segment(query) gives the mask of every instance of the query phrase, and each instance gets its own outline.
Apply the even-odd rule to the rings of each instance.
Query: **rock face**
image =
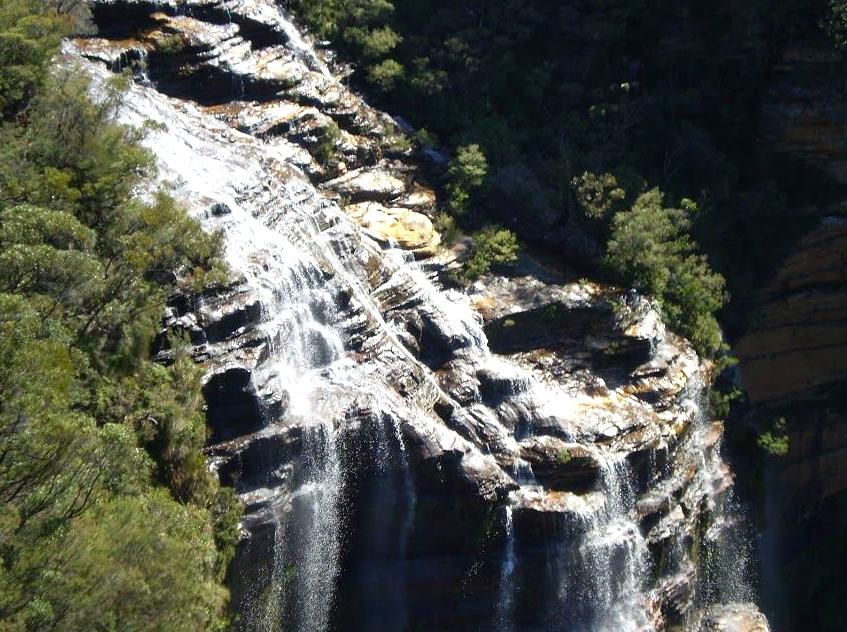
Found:
[[[660,630],[697,624],[701,607],[732,596],[726,586],[742,587],[743,577],[698,567],[698,558],[728,549],[730,472],[720,459],[721,427],[709,423],[700,400],[700,363],[688,343],[666,331],[653,304],[637,294],[530,274],[485,278],[467,293],[441,288],[429,278],[439,264],[414,262],[434,253],[439,242],[426,215],[434,209],[435,197],[420,181],[412,155],[398,143],[392,122],[345,89],[274,4],[266,0],[103,1],[93,4],[100,36],[67,43],[63,63],[81,63],[94,79],[95,93],[112,71],[134,63],[137,75],[120,116],[126,124],[158,123],[145,142],[158,159],[160,180],[208,229],[223,231],[232,284],[172,300],[162,326],[189,334],[193,355],[207,370],[204,390],[210,434],[208,461],[224,483],[234,486],[244,504],[243,539],[229,575],[238,630],[577,630]]]
[[[761,493],[763,509],[763,594],[775,630],[815,629],[834,630],[844,626],[836,608],[820,606],[842,602],[845,595],[838,578],[847,562],[847,551],[831,544],[847,537],[847,522],[842,518],[847,489],[844,466],[847,449],[847,414],[843,395],[847,378],[847,120],[847,99],[844,68],[815,24],[805,14],[796,22],[796,34],[780,51],[763,97],[760,143],[806,171],[826,174],[836,195],[828,203],[795,210],[811,226],[806,234],[796,241],[758,300],[760,316],[735,347],[740,361],[740,379],[754,406],[744,422],[756,432],[768,431],[776,419],[784,418],[790,447],[787,456],[767,461]]]
[[[700,629],[704,632],[770,632],[770,628],[766,619],[752,604],[730,604],[712,608],[705,614]]]
[[[796,246],[763,296],[763,314],[756,327],[741,339],[735,348],[740,358],[743,383],[753,402],[759,404],[792,397],[832,385],[847,378],[847,256],[847,217],[830,216],[823,219],[818,227],[804,237]]]

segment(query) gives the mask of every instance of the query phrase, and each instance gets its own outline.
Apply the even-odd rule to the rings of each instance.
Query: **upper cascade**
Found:
[[[646,297],[568,278],[528,259],[507,276],[486,276],[466,290],[444,289],[439,279],[447,260],[432,222],[437,202],[418,166],[419,156],[393,118],[372,108],[334,76],[327,55],[316,50],[272,0],[94,0],[92,7],[98,35],[66,41],[61,63],[80,65],[92,77],[95,94],[115,71],[134,75],[119,117],[130,126],[152,125],[144,143],[159,161],[157,186],[165,186],[210,231],[222,231],[232,283],[171,301],[162,327],[187,333],[193,357],[205,367],[209,464],[244,502],[243,539],[229,575],[238,629],[248,631],[402,630],[641,631],[731,629],[767,630],[767,624],[755,608],[744,556],[725,554],[743,535],[743,524],[732,500],[732,474],[720,458],[722,424],[707,419],[699,359],[686,341],[666,330],[656,308]]]

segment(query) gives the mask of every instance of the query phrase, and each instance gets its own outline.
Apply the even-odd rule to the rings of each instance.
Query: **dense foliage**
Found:
[[[698,206],[691,200],[683,199],[679,209],[665,207],[662,193],[657,189],[653,189],[639,196],[631,208],[615,214],[612,221],[611,236],[608,242],[606,262],[615,273],[635,285],[648,291],[659,300],[669,324],[688,337],[698,350],[711,354],[719,349],[721,341],[718,327],[713,314],[722,306],[724,299],[724,279],[711,270],[705,258],[697,253],[688,234]]]
[[[238,515],[234,498],[208,474],[201,451],[206,437],[198,370],[185,356],[166,367],[150,361],[150,349],[167,294],[183,284],[203,285],[223,279],[219,237],[208,235],[163,192],[144,202],[133,197],[133,190],[153,172],[152,158],[139,144],[143,133],[114,123],[122,92],[118,84],[105,86],[95,101],[89,95],[89,81],[78,72],[48,73],[47,65],[62,34],[75,27],[75,19],[51,0],[11,0],[0,7],[0,90],[3,119],[0,129],[0,514],[0,630],[208,630],[223,624],[227,594],[221,583],[234,545]]]
[[[473,241],[467,260],[462,270],[462,274],[466,280],[473,280],[484,274],[488,273],[493,265],[514,262],[517,258],[519,247],[516,237],[513,233],[498,226],[490,225],[472,235]]]
[[[756,101],[767,86],[774,49],[800,29],[826,29],[835,45],[843,47],[845,10],[843,0],[733,2],[622,0],[548,2],[541,0],[288,0],[288,5],[317,36],[329,39],[359,66],[358,80],[389,108],[411,119],[427,142],[439,137],[460,164],[469,158],[460,148],[475,147],[485,160],[485,180],[474,197],[453,169],[445,177],[448,208],[460,216],[473,206],[486,217],[536,242],[566,231],[582,230],[605,252],[615,214],[630,208],[640,195],[658,186],[672,208],[691,197],[701,210],[684,230],[689,260],[705,273],[706,284],[714,287],[718,271],[726,277],[727,293],[706,286],[695,293],[732,298],[732,304],[719,315],[731,334],[741,332],[751,315],[753,290],[764,283],[788,245],[805,226],[793,207],[818,201],[830,189],[822,177],[783,159],[776,160],[756,145]],[[711,329],[699,347],[706,352],[719,334],[713,317],[702,318],[703,300],[682,300],[687,292],[662,297],[673,321],[700,321],[688,329]],[[632,267],[608,265],[604,268],[613,280],[653,290],[631,275]],[[617,253],[606,257],[607,264],[620,261],[621,240],[615,241]],[[580,251],[565,252],[581,265],[587,264]],[[714,313],[725,301],[709,299],[708,308]]]

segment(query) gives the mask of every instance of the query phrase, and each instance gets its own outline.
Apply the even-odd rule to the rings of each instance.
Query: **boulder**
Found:
[[[436,251],[440,243],[440,236],[434,228],[430,219],[420,213],[402,207],[387,207],[375,202],[361,202],[343,207],[345,212],[372,237],[381,243],[397,245],[404,249],[411,251],[418,257],[432,256]]]
[[[386,202],[398,197],[406,190],[406,183],[385,167],[377,167],[366,169],[358,169],[350,171],[340,177],[323,184],[321,188],[333,191],[354,203],[367,201]]]
[[[770,632],[770,628],[766,617],[760,612],[755,604],[747,603],[734,603],[723,605],[719,605],[709,608],[703,617],[699,628],[700,632]]]

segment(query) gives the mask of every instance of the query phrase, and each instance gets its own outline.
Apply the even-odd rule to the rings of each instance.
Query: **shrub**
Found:
[[[473,243],[468,258],[464,263],[461,276],[467,281],[472,281],[489,272],[493,265],[511,262],[516,260],[519,251],[519,247],[516,235],[509,230],[496,226],[489,226],[472,235]]]
[[[472,198],[483,186],[488,172],[488,165],[485,155],[477,144],[459,147],[448,168],[448,182],[446,187],[448,192],[448,206],[453,213],[461,215],[467,212]]]
[[[387,59],[368,67],[367,75],[369,82],[383,92],[388,92],[392,91],[404,75],[404,70],[402,65],[398,62],[392,59]]]
[[[326,127],[320,133],[317,144],[312,148],[312,153],[315,159],[323,166],[327,166],[339,156],[338,144],[341,139],[341,131],[335,121],[330,121]]]
[[[664,197],[657,187],[638,197],[632,208],[617,214],[612,221],[605,262],[613,274],[624,282],[656,297],[670,326],[689,338],[699,353],[711,355],[720,348],[721,334],[714,314],[727,300],[723,277],[712,270],[704,256],[695,252],[695,245],[689,234],[693,215],[697,210],[696,203],[683,199],[680,209],[664,207]]]
[[[572,183],[580,216],[586,221],[607,224],[615,214],[622,209],[626,196],[626,191],[620,187],[615,176],[609,173],[597,174],[585,172],[580,176],[573,178]]]
[[[449,247],[456,242],[461,233],[454,218],[446,212],[438,212],[433,219],[433,224],[436,231],[440,234],[442,245]]]
[[[790,447],[790,443],[789,438],[786,432],[786,419],[782,417],[773,422],[770,429],[760,434],[757,439],[757,444],[767,455],[780,457],[787,455]]]
[[[364,57],[373,60],[382,58],[386,56],[401,42],[402,38],[389,27],[386,26],[368,31],[359,31],[356,39]]]

